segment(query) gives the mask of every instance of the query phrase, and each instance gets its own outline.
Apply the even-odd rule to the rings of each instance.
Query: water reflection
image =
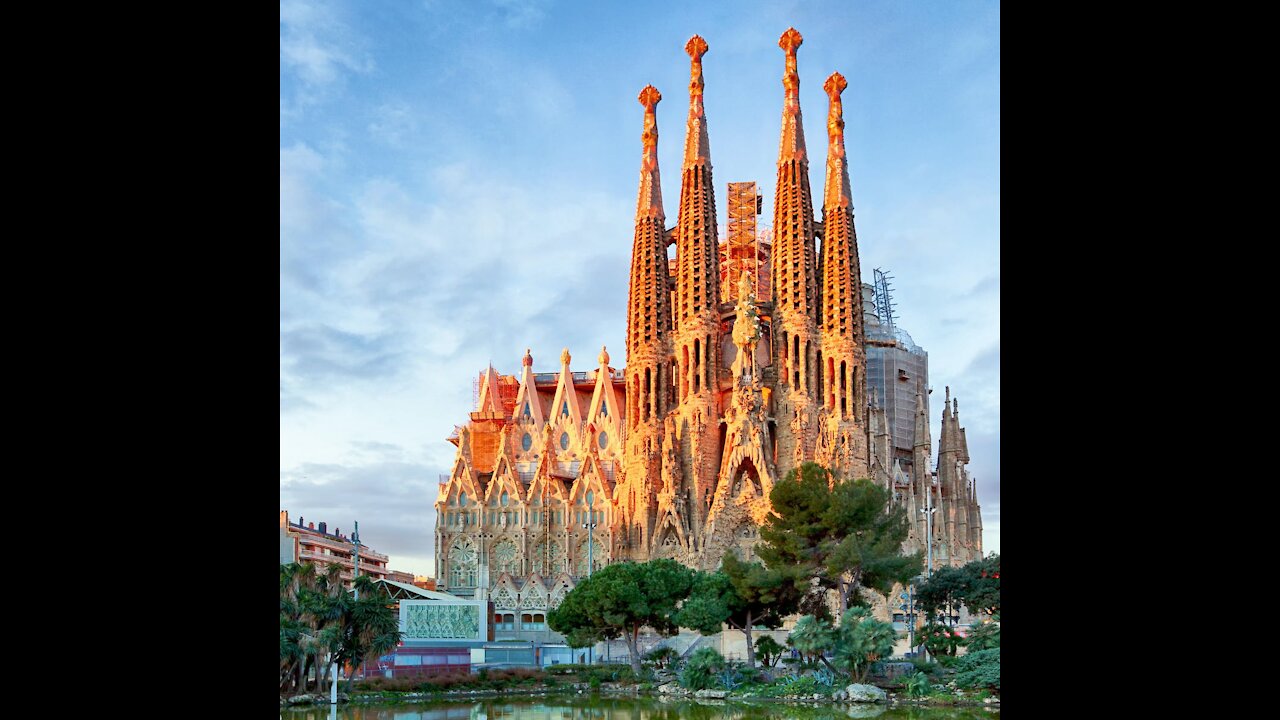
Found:
[[[303,709],[289,709],[281,712],[281,720],[678,720],[685,718],[696,720],[843,720],[847,718],[876,718],[880,720],[999,720],[1000,711],[983,708],[922,708],[910,707],[888,708],[882,705],[824,706],[817,707],[784,703],[752,703],[660,698],[619,698],[592,696],[567,696],[550,698],[526,699],[498,698],[469,701],[436,701],[413,704],[343,705],[335,711],[328,706]]]

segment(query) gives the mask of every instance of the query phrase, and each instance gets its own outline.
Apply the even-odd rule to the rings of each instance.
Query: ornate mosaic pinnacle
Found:
[[[839,102],[841,93],[847,88],[848,83],[845,77],[838,72],[833,72],[824,83],[823,87],[832,102]]]
[[[662,205],[657,150],[658,132],[655,108],[662,98],[661,94],[653,85],[646,85],[638,95],[638,99],[645,109],[642,136],[642,158],[639,191],[637,205],[637,218],[662,216]]]
[[[568,348],[566,346],[562,351],[560,358],[562,365],[569,365],[571,358],[571,356]]]
[[[644,86],[638,97],[639,102],[646,108],[646,113],[651,113],[655,111],[656,105],[662,100],[662,95],[652,84]]]
[[[602,367],[607,367],[610,357],[607,351],[606,346],[602,346],[602,349],[598,357],[598,361]]]
[[[705,164],[709,162],[709,140],[707,131],[703,99],[705,83],[703,77],[701,58],[708,51],[708,45],[703,38],[695,34],[686,44],[685,48],[691,59],[691,77],[689,86],[690,98],[689,113],[683,165],[686,169],[696,164]]]
[[[798,97],[799,77],[797,67],[796,49],[801,45],[803,40],[799,32],[792,27],[787,30],[780,38],[779,45],[785,52],[785,67],[783,82],[788,102],[788,108],[798,108]]]
[[[708,51],[709,47],[706,41],[700,36],[696,34],[690,38],[685,47],[686,52],[690,55],[694,62],[700,62],[701,57]]]
[[[698,109],[700,115],[701,97],[705,83],[703,79],[701,59],[708,49],[708,45],[705,40],[697,35],[693,35],[684,47],[691,58],[691,71],[690,90],[691,98]]]
[[[830,100],[828,120],[828,133],[833,142],[843,138],[843,130],[845,126],[843,119],[841,94],[848,86],[847,80],[839,73],[835,71],[825,82],[823,86]],[[844,155],[841,147],[839,154]]]
[[[801,46],[803,39],[802,35],[792,26],[780,36],[779,45],[789,55],[794,56],[797,48]]]
[[[638,99],[645,108],[644,127],[642,134],[642,141],[645,152],[644,170],[652,170],[657,167],[656,154],[656,147],[658,136],[655,108],[662,96],[658,90],[651,85],[647,85],[639,94]]]
[[[521,363],[525,366],[532,366],[533,362],[531,355],[531,349],[527,348]]]

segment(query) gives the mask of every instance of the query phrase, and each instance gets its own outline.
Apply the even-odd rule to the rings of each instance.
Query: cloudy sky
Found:
[[[391,557],[392,569],[434,575],[432,533],[439,475],[448,472],[456,449],[444,439],[471,411],[473,380],[490,361],[502,373],[516,373],[525,347],[532,348],[536,371],[557,371],[560,348],[569,347],[576,371],[592,369],[601,344],[610,347],[615,367],[624,364],[625,306],[644,113],[635,96],[649,82],[661,90],[659,152],[669,224],[676,221],[689,66],[683,45],[694,32],[707,39],[705,102],[722,230],[726,182],[757,181],[765,198],[763,223],[771,222],[783,89],[779,35],[792,24],[804,35],[798,66],[816,209],[820,213],[826,143],[824,79],[835,70],[845,75],[846,139],[864,281],[877,266],[894,274],[899,323],[929,352],[935,447],[944,385],[958,397],[983,507],[985,549],[999,550],[999,208],[999,7],[997,2],[572,2],[556,0],[426,0],[382,3],[284,0],[280,17],[280,509],[348,531],[358,519],[363,541]]]

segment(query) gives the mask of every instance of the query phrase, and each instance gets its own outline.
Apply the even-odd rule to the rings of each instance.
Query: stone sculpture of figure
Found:
[[[822,411],[819,415],[819,422],[817,442],[817,448],[815,461],[819,464],[825,467],[830,467],[832,458],[830,436],[828,429],[827,413]]]
[[[661,473],[664,493],[672,493],[675,487],[679,485],[682,478],[678,454],[676,449],[673,435],[668,437],[668,441],[665,446],[663,462]]]
[[[734,375],[740,385],[750,385],[755,379],[756,372],[755,361],[755,348],[760,336],[760,328],[755,305],[755,296],[749,272],[743,272],[740,276],[738,290],[737,314],[732,331],[732,339],[738,350],[733,367]]]

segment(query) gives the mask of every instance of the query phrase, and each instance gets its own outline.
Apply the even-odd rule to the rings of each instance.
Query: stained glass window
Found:
[[[450,562],[450,586],[461,587],[474,587],[477,582],[477,573],[478,559],[474,542],[471,538],[465,537],[456,539],[451,548],[449,556]]]
[[[515,545],[510,539],[503,539],[494,546],[493,553],[493,563],[496,573],[508,572],[514,575],[519,574],[519,554]]]

